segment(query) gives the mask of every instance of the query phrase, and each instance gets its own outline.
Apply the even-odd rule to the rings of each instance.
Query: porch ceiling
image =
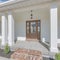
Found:
[[[4,11],[13,10],[26,7],[37,5],[40,5],[44,3],[45,4],[50,3],[54,0],[15,0],[1,4],[0,5],[0,13],[2,11],[3,12]],[[59,0],[55,0],[57,1]]]

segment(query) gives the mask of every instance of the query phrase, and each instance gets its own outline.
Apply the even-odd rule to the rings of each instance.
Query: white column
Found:
[[[4,14],[2,16],[2,46],[4,46],[7,42],[7,20]]]
[[[13,17],[11,13],[8,13],[8,42],[9,46],[12,46],[14,43],[14,21]]]
[[[57,17],[58,18],[57,14],[58,10],[56,5],[53,5],[50,10],[50,19],[51,17],[50,22],[51,26],[50,24],[51,28],[51,36],[50,34],[51,38],[51,42],[49,43],[51,43],[50,47],[50,51],[53,52],[58,52],[57,45],[57,19],[58,21]]]

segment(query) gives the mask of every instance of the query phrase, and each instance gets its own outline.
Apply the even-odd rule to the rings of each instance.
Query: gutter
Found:
[[[8,1],[1,3],[0,4],[0,8],[6,6],[12,5],[18,3],[26,1],[29,1],[27,0],[11,0],[13,1]]]

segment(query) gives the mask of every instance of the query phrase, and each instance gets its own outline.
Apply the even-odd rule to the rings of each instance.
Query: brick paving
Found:
[[[30,50],[26,49],[20,49],[20,48],[16,50],[11,56],[12,59],[19,60],[43,60],[42,55],[43,54],[39,51],[35,50],[32,50],[28,49]]]

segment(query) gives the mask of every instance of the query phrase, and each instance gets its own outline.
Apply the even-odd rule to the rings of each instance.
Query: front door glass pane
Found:
[[[38,32],[40,32],[40,21],[38,21]]]
[[[31,22],[31,33],[35,33],[36,31],[36,22]]]
[[[27,33],[29,33],[29,21],[27,24]]]

